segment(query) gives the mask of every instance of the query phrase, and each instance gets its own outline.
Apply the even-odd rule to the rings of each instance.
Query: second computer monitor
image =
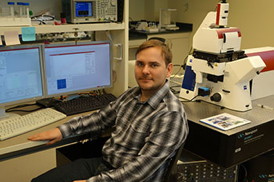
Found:
[[[44,46],[44,64],[45,72],[46,90],[47,96],[66,95],[87,91],[98,89],[106,88],[112,86],[112,81],[111,50],[110,41],[99,41],[94,42],[89,42],[74,44],[76,43],[66,44],[57,44],[57,43]]]

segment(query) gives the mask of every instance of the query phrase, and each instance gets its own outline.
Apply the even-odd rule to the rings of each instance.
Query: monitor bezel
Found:
[[[45,44],[43,47],[43,57],[44,63],[43,65],[44,79],[45,97],[49,98],[50,97],[56,97],[65,96],[76,95],[80,93],[88,93],[92,91],[105,89],[113,87],[113,77],[112,72],[113,68],[112,57],[112,46],[111,41],[107,40],[103,40],[101,41],[80,41],[74,42],[76,41],[68,42],[55,42],[51,44]],[[110,74],[110,84],[108,85],[98,87],[94,87],[85,89],[81,89],[73,91],[67,91],[60,93],[49,94],[48,91],[48,85],[47,78],[46,74],[47,74],[46,62],[45,53],[45,49],[49,47],[50,48],[64,46],[64,47],[69,46],[76,46],[91,45],[95,45],[97,44],[109,44],[109,54]]]
[[[0,100],[0,106],[1,108],[5,108],[9,106],[20,105],[26,103],[30,103],[36,101],[36,100],[44,98],[45,92],[44,83],[44,78],[43,59],[43,51],[42,44],[21,44],[19,45],[14,45],[2,47],[0,47],[0,51],[7,51],[18,50],[29,49],[38,48],[39,56],[40,74],[41,83],[42,91],[41,95],[39,96],[32,97],[23,99],[18,99],[13,101],[1,102]]]

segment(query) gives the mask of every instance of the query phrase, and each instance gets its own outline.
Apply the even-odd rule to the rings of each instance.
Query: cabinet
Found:
[[[81,32],[88,31],[92,32],[92,31],[96,32],[96,40],[103,40],[111,38],[113,45],[113,58],[118,57],[122,59],[113,59],[113,88],[107,90],[117,96],[124,92],[128,88],[127,72],[128,49],[128,14],[129,0],[123,0],[124,2],[123,21],[120,23],[101,23],[95,24],[97,23],[87,24],[77,24],[55,25],[33,25],[37,34],[59,33],[72,32]],[[16,31],[20,34],[22,34],[21,27],[0,27],[0,36],[5,34],[3,32],[12,31]],[[111,35],[106,37],[106,34]]]

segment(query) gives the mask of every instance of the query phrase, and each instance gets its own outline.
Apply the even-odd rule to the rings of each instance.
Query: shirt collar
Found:
[[[163,99],[165,95],[166,95],[169,90],[169,84],[167,80],[166,82],[162,88],[155,93],[157,94],[155,94],[145,102],[142,102],[143,104],[148,103],[149,105],[155,109]],[[139,101],[140,96],[141,92],[140,88],[138,86],[135,93],[136,95],[133,97]]]

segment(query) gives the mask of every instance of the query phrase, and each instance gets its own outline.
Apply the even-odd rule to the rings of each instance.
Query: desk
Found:
[[[70,119],[77,116],[91,113],[92,112],[88,112],[86,113],[82,113],[77,115],[69,116],[64,119],[60,120],[49,125],[43,127],[23,134],[6,140],[0,141],[0,155],[0,161],[6,160],[14,157],[18,157],[24,155],[40,151],[52,148],[56,148],[56,147],[68,144],[79,141],[83,139],[91,138],[92,136],[89,134],[84,134],[70,137],[63,140],[62,141],[52,145],[45,145],[42,143],[38,142],[34,142],[30,143],[31,142],[26,139],[30,136],[56,127],[64,123]],[[3,153],[1,150],[1,149],[5,148],[9,148],[8,150]],[[22,148],[18,151],[17,148]]]
[[[252,101],[253,109],[246,112],[238,112],[227,109],[221,109],[220,106],[213,105],[205,102],[184,102],[185,109],[188,116],[190,132],[185,145],[185,148],[190,151],[223,167],[229,167],[241,163],[268,151],[273,150],[274,146],[274,110],[270,108],[274,108],[274,95]],[[216,115],[224,112],[250,120],[251,123],[226,131],[223,131],[202,123],[199,121],[200,119]],[[260,107],[261,104],[269,107],[264,108]]]
[[[274,95],[269,97],[264,98],[253,101],[253,109],[246,112],[237,112],[226,109],[222,109],[218,106],[203,102],[198,103],[196,102],[185,102],[184,106],[188,116],[190,131],[185,147],[188,150],[223,167],[229,167],[241,163],[250,159],[273,149],[274,145],[273,139],[274,137],[274,113],[272,109],[259,107],[258,104],[263,104],[274,108]],[[223,111],[252,121],[251,123],[228,131],[222,131],[207,125],[199,122],[199,119],[222,113]],[[63,141],[55,145],[47,146],[42,145],[8,153],[0,155],[1,162],[2,161],[23,155],[51,148],[55,148],[59,146],[75,142],[84,138],[91,137],[82,135],[80,136],[76,136]],[[16,137],[5,140],[0,142],[0,148],[7,147],[23,143],[28,142],[27,137],[36,133],[44,131],[56,127],[75,116],[69,116],[69,117],[44,127],[24,134]],[[45,171],[39,171],[34,174],[40,174]],[[89,114],[87,113],[83,113],[79,115]],[[34,177],[33,173],[31,177]]]
[[[56,167],[56,149],[65,145],[69,145],[75,143],[80,140],[90,137],[89,135],[83,135],[75,136],[65,140],[53,145],[45,145],[29,146],[27,138],[34,134],[54,128],[64,123],[73,117],[78,115],[72,115],[74,116],[69,116],[62,120],[60,120],[51,124],[35,130],[26,133],[0,142],[0,149],[7,147],[12,147],[9,153],[0,154],[0,181],[11,182],[17,181],[24,182],[29,182],[32,178],[45,172],[55,167]],[[16,151],[12,151],[16,145],[21,145],[24,149]],[[86,115],[92,112],[78,114],[81,115]],[[24,114],[23,112],[18,114]]]

